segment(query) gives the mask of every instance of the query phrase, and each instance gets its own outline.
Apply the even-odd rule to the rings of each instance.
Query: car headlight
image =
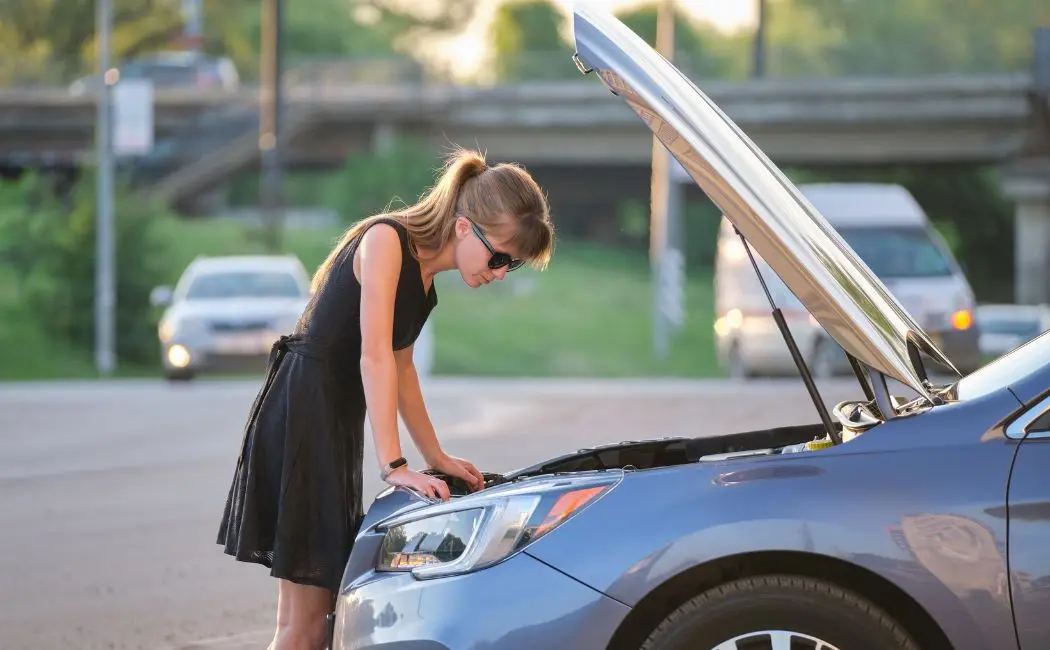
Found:
[[[401,515],[381,524],[378,531],[385,532],[376,567],[376,571],[411,571],[415,577],[423,579],[460,574],[488,567],[507,559],[565,522],[614,486],[623,474],[613,473],[608,476],[560,479],[529,483],[507,489],[496,488],[497,492],[487,495],[473,495]]]
[[[202,319],[190,317],[181,316],[162,318],[158,328],[159,339],[165,343],[169,342],[176,338],[180,338],[195,337],[207,334],[208,330],[207,322]]]

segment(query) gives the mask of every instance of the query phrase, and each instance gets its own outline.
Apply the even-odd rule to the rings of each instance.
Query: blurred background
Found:
[[[108,204],[97,197],[99,161],[113,161],[114,362],[103,370],[124,376],[190,375],[191,348],[171,351],[172,341],[190,326],[164,311],[185,298],[191,279],[171,290],[199,256],[292,254],[310,274],[348,224],[398,201],[411,202],[426,188],[451,144],[479,147],[491,159],[523,162],[548,192],[559,234],[557,254],[545,274],[522,270],[501,286],[470,293],[457,278],[439,278],[440,305],[428,330],[433,374],[524,376],[719,376],[733,370],[718,349],[714,280],[719,213],[698,188],[684,184],[676,209],[682,266],[671,289],[679,312],[661,352],[654,348],[654,285],[650,262],[651,136],[630,112],[572,64],[569,0],[110,0],[109,74],[98,72],[98,4],[89,0],[7,0],[0,25],[0,339],[19,342],[4,351],[0,379],[22,379],[95,376],[96,217]],[[641,36],[655,45],[660,10],[673,16],[673,50],[666,53],[797,182],[895,183],[907,188],[968,280],[975,303],[1046,303],[1050,240],[1049,53],[1050,5],[1041,0],[992,3],[975,0],[770,0],[606,1]],[[1003,338],[985,347],[1009,347],[1041,329],[1039,308],[1019,326],[1007,309]],[[111,156],[99,158],[97,98],[108,87],[112,105]],[[280,287],[248,287],[215,287],[213,297],[282,297]],[[263,352],[279,326],[270,323],[255,352]],[[229,341],[234,357],[251,347]],[[222,323],[229,330],[266,325]]]
[[[480,148],[491,160],[522,162],[548,192],[558,232],[557,252],[545,273],[519,270],[500,283],[470,292],[458,277],[438,277],[439,302],[418,348],[429,412],[445,449],[489,471],[506,471],[591,445],[668,436],[701,436],[816,421],[814,411],[739,243],[699,187],[653,161],[653,136],[633,112],[573,64],[569,0],[3,0],[0,4],[0,342],[0,626],[4,649],[263,648],[272,635],[276,588],[264,569],[232,561],[213,543],[245,423],[272,341],[290,329],[309,296],[309,276],[351,222],[422,194],[453,145]],[[1046,0],[661,0],[645,2],[599,1],[676,64],[786,172],[958,364],[969,369],[1050,329],[1050,6]],[[784,286],[765,274],[829,406],[860,393],[826,338]],[[369,439],[364,470],[366,505],[381,487]],[[401,446],[414,467],[422,462],[404,434]]]

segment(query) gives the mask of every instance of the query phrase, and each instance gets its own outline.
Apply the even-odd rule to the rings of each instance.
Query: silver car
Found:
[[[223,257],[199,257],[188,266],[174,288],[163,286],[154,289],[150,297],[153,305],[166,307],[157,328],[164,373],[169,379],[189,379],[204,370],[263,370],[266,358],[274,341],[282,334],[292,330],[310,297],[310,278],[301,261],[296,256],[227,256]]]

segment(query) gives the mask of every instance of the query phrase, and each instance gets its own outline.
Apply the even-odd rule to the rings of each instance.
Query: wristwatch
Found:
[[[402,467],[407,465],[407,461],[404,457],[400,457],[383,466],[381,473],[381,479],[385,481],[392,472]]]

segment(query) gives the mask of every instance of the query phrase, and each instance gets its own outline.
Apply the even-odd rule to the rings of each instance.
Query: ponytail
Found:
[[[330,272],[335,260],[348,243],[378,220],[385,218],[394,218],[403,224],[416,248],[420,247],[436,251],[450,238],[454,225],[459,194],[465,184],[484,173],[488,168],[487,161],[479,151],[458,148],[446,158],[442,173],[437,182],[417,203],[395,211],[388,211],[365,218],[351,225],[315,273],[311,283],[312,290],[316,291]]]
[[[334,262],[351,241],[378,220],[383,218],[394,219],[402,223],[408,234],[411,254],[418,258],[418,249],[437,252],[452,238],[458,211],[463,210],[471,219],[485,227],[493,228],[508,216],[516,220],[514,226],[522,253],[542,267],[550,257],[552,233],[545,196],[524,170],[514,164],[504,163],[490,169],[483,154],[475,150],[457,148],[447,156],[438,180],[415,204],[368,217],[352,225],[313,276],[312,287],[316,292],[330,271]]]

